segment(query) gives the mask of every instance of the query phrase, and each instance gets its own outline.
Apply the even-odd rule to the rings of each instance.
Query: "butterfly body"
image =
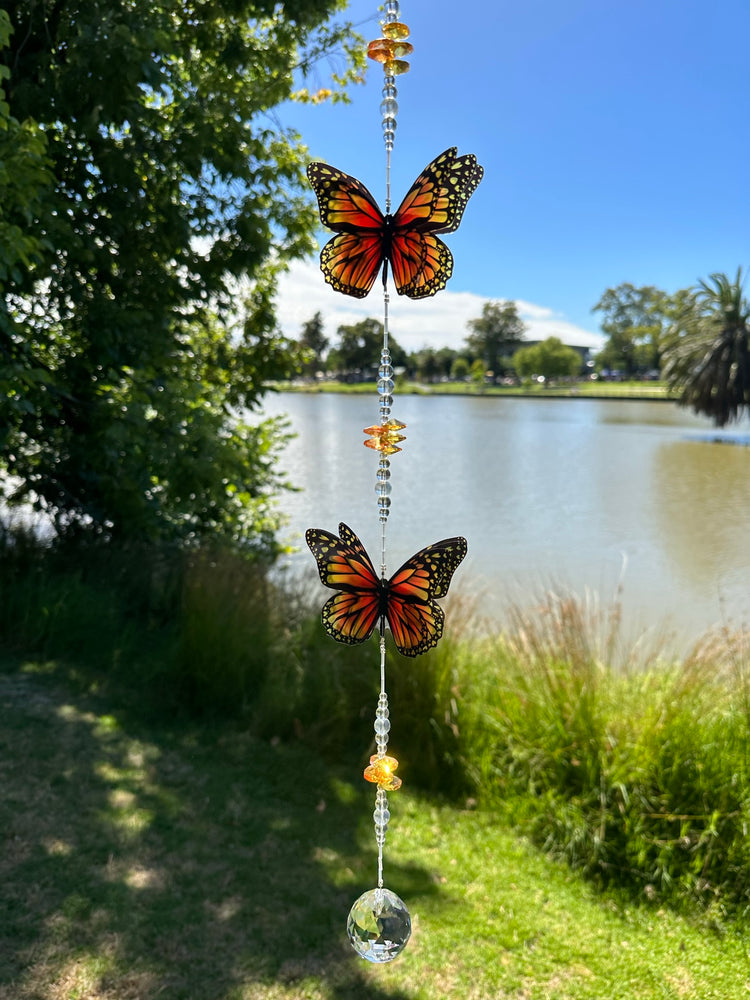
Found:
[[[337,234],[323,247],[320,257],[324,278],[335,290],[354,297],[365,297],[371,289],[382,266],[385,285],[389,262],[397,292],[413,299],[428,297],[445,287],[454,266],[449,248],[435,234],[456,231],[469,198],[482,179],[483,170],[472,153],[458,157],[456,148],[452,147],[433,160],[421,173],[394,214],[383,214],[365,185],[352,176],[321,162],[310,163],[307,173],[318,200],[321,222]]]
[[[322,584],[339,592],[326,602],[322,614],[324,629],[338,642],[357,644],[369,638],[377,625],[382,633],[387,620],[397,648],[403,655],[415,656],[436,645],[443,633],[444,614],[435,599],[445,596],[454,572],[466,554],[467,544],[463,537],[445,539],[421,550],[399,568],[389,580],[377,575],[364,547],[354,532],[343,522],[339,526],[339,537],[322,529],[307,529],[306,540],[316,560]]]

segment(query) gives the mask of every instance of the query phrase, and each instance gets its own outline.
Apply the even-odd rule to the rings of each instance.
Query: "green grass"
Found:
[[[491,396],[496,397],[575,398],[602,398],[662,400],[675,399],[668,392],[666,383],[658,381],[639,381],[625,382],[585,381],[572,384],[547,385],[497,386],[492,385],[478,386],[472,383],[460,383],[456,382],[425,384],[414,381],[399,382],[398,389],[400,393],[415,394]],[[310,383],[284,383],[277,387],[285,391],[314,392],[332,392],[346,394],[361,394],[372,395],[376,392],[374,383],[343,383],[336,381]]]
[[[427,802],[407,786],[390,800],[393,814],[386,854],[386,883],[408,903],[415,924],[412,939],[400,959],[387,967],[371,967],[355,957],[344,937],[348,906],[376,877],[371,824],[372,794],[360,779],[362,760],[349,756],[332,769],[308,751],[273,740],[257,741],[234,726],[143,724],[106,697],[80,693],[55,677],[55,664],[15,660],[0,675],[0,824],[6,841],[0,859],[0,999],[5,1000],[414,1000],[521,1000],[652,1000],[738,1000],[750,991],[750,966],[743,936],[731,929],[720,934],[654,906],[623,906],[595,895],[580,878],[515,836],[491,813]]]

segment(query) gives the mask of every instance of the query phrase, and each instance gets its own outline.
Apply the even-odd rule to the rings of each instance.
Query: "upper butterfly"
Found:
[[[405,656],[416,656],[435,646],[443,633],[444,613],[434,599],[445,597],[454,572],[467,553],[467,541],[461,536],[442,540],[421,550],[413,556],[388,580],[378,577],[367,553],[357,535],[342,522],[339,526],[339,537],[323,529],[307,529],[306,540],[316,560],[321,581],[325,586],[340,591],[326,602],[321,616],[327,633],[339,642],[355,645],[368,639],[377,624],[382,631],[387,618],[397,649]]]
[[[452,273],[453,259],[450,250],[434,233],[454,232],[458,228],[467,202],[483,177],[483,170],[472,153],[457,157],[457,149],[452,146],[431,162],[417,178],[394,215],[382,213],[369,191],[359,180],[322,162],[312,162],[306,170],[318,200],[320,217],[323,225],[337,233],[322,249],[320,259],[325,280],[338,292],[360,298],[365,297],[372,288],[382,263],[385,285],[389,260],[398,293],[414,299],[429,297],[444,288]]]

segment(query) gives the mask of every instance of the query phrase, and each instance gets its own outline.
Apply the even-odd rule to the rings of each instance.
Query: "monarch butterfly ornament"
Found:
[[[320,262],[325,279],[336,291],[359,298],[365,297],[372,288],[382,263],[385,286],[389,261],[397,292],[414,300],[429,297],[445,287],[454,267],[450,249],[434,234],[452,232],[457,229],[469,199],[483,177],[483,170],[473,154],[458,156],[456,147],[451,147],[434,159],[416,179],[395,214],[383,214],[365,185],[355,178],[322,162],[311,162],[306,172],[317,197],[322,224],[337,234],[321,249]]]
[[[467,553],[467,540],[460,536],[442,540],[421,550],[413,556],[388,580],[378,577],[364,546],[351,528],[341,522],[338,536],[322,529],[307,529],[306,541],[316,560],[321,581],[325,586],[340,591],[327,601],[321,614],[325,632],[341,643],[354,644],[365,642],[378,624],[382,635],[387,620],[397,648],[404,656],[416,656],[437,645],[443,631],[444,613],[435,599],[445,596],[454,573]]]

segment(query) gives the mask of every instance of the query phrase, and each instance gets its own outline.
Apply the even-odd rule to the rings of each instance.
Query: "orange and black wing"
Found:
[[[444,613],[434,600],[446,595],[453,575],[467,553],[467,541],[461,536],[440,541],[420,551],[405,563],[391,578],[387,586],[387,601],[386,614],[396,646],[401,653],[408,656],[416,656],[435,646],[442,636],[444,620]]]
[[[313,162],[308,166],[307,175],[318,199],[319,213],[323,225],[338,234],[324,246],[320,256],[321,266],[325,279],[335,290],[354,297],[365,297],[372,288],[384,258],[385,243],[384,239],[385,219],[377,204],[368,190],[359,180],[322,162]]]
[[[384,612],[384,589],[362,544],[354,532],[342,522],[339,526],[339,537],[322,529],[308,529],[305,536],[308,545],[316,560],[321,581],[325,586],[341,591],[326,602],[322,612],[322,619],[325,630],[333,638],[342,643],[357,644],[368,639]]]
[[[457,157],[457,148],[451,147],[433,160],[422,172],[409,190],[393,218],[393,232],[389,254],[396,286],[398,293],[416,299],[430,296],[444,288],[452,273],[453,259],[448,247],[434,233],[454,232],[458,227],[469,199],[483,177],[483,170],[472,153]]]

